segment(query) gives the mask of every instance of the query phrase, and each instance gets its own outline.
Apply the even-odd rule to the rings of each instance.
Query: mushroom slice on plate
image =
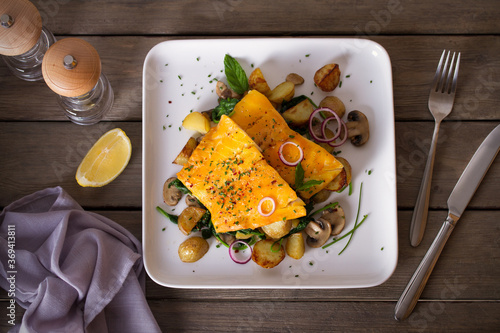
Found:
[[[185,199],[187,206],[192,207],[200,207],[201,209],[201,206],[197,198],[190,194],[188,194]]]
[[[348,136],[352,143],[356,146],[360,146],[364,144],[368,141],[369,137],[369,125],[367,117],[360,111],[355,110],[348,113],[348,121],[346,124],[348,131]]]
[[[335,236],[341,233],[345,226],[345,216],[344,211],[340,205],[336,205],[338,206],[324,210],[319,220],[325,223],[329,223],[331,226],[331,236]]]
[[[325,244],[329,237],[331,233],[331,227],[330,223],[326,222],[326,220],[322,220],[321,218],[317,221],[310,221],[304,230],[308,236],[306,241],[309,246],[315,248],[320,247]]]
[[[165,203],[170,206],[176,206],[182,197],[182,192],[174,186],[170,186],[170,185],[173,181],[177,179],[178,178],[172,177],[166,180],[163,187],[163,198]]]

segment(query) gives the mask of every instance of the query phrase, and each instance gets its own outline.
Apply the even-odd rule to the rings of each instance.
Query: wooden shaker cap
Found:
[[[0,54],[8,56],[14,56],[22,54],[30,50],[37,42],[40,37],[42,29],[42,21],[40,13],[34,5],[29,0],[0,0],[0,17],[2,17],[2,23],[0,26]]]
[[[93,46],[84,40],[77,38],[67,38],[58,41],[51,46],[44,56],[42,66],[42,73],[45,81],[51,90],[60,95],[68,97],[73,97],[80,96],[87,93],[93,89],[99,80],[101,73],[101,63],[99,55]]]

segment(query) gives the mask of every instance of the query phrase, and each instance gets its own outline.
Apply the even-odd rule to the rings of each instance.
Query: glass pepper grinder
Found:
[[[39,12],[35,6],[28,0],[0,0],[0,53],[11,72],[16,76],[27,81],[35,81],[43,79],[41,68],[44,55],[48,49],[56,40],[54,36],[49,30],[42,26],[42,20]]]
[[[58,103],[63,109],[67,117],[74,123],[81,125],[91,125],[100,121],[105,113],[113,106],[114,94],[111,86],[107,78],[101,71],[101,63],[99,55],[93,46],[84,40],[77,38],[67,38],[58,41],[49,48],[44,57],[42,67],[43,76],[46,83],[58,96]]]

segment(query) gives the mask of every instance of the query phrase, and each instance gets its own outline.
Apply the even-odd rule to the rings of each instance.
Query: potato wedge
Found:
[[[293,98],[295,91],[295,85],[291,82],[284,81],[273,89],[267,97],[273,103],[281,104],[284,101],[288,101]]]
[[[326,189],[330,191],[339,191],[348,186],[351,181],[352,175],[352,170],[351,166],[347,160],[341,157],[336,157],[337,160],[342,163],[344,167],[340,174],[328,184],[325,188]]]
[[[178,218],[178,227],[181,232],[186,235],[190,234],[192,230],[200,220],[204,214],[205,214],[206,210],[202,208],[192,206],[184,209]]]
[[[202,258],[208,251],[209,245],[207,241],[201,237],[196,236],[188,239],[181,243],[178,249],[178,255],[182,262],[191,263],[195,262]]]
[[[317,70],[314,76],[314,82],[322,91],[329,92],[333,91],[338,85],[340,81],[340,77],[341,73],[338,64],[332,63],[333,64],[328,64]]]
[[[261,68],[257,68],[252,71],[252,72],[249,77],[249,85],[250,89],[253,89],[258,91],[264,95],[267,96],[271,93],[271,90],[260,69]]]
[[[300,259],[304,255],[305,249],[305,244],[302,232],[297,232],[299,233],[295,233],[288,237],[287,242],[285,247],[287,255],[293,258],[294,259]]]
[[[275,244],[275,240],[269,239],[265,239],[257,242],[254,246],[252,256],[252,260],[260,266],[267,269],[272,268],[278,265],[285,257],[285,251],[282,246],[278,243]]]
[[[189,158],[198,144],[198,143],[195,139],[191,137],[178,155],[173,162],[175,164],[183,166],[187,163]]]
[[[319,107],[325,107],[330,109],[336,113],[339,117],[339,118],[343,118],[346,112],[346,109],[344,104],[338,97],[334,96],[327,96],[320,102]]]
[[[306,126],[309,122],[310,116],[314,110],[314,106],[312,104],[309,100],[310,99],[306,99],[294,106],[284,111],[282,115],[285,120],[294,126],[299,127]]]
[[[262,231],[269,237],[275,239],[279,239],[287,234],[291,230],[292,226],[292,221],[290,220],[280,220],[278,221],[261,227]]]
[[[197,131],[203,134],[206,134],[210,129],[210,122],[204,115],[199,112],[192,112],[187,115],[184,119],[182,123],[182,126],[187,129]]]

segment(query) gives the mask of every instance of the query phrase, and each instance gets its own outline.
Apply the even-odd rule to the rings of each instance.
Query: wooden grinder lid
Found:
[[[101,73],[101,63],[99,55],[93,46],[84,40],[77,38],[67,38],[58,41],[51,46],[44,56],[42,66],[42,73],[45,81],[51,90],[60,95],[68,97],[75,97],[83,95],[87,93],[93,89],[99,80]]]
[[[29,0],[0,0],[0,54],[8,56],[14,56],[22,54],[30,50],[37,42],[40,37],[42,29],[42,20],[40,14],[35,6]]]

